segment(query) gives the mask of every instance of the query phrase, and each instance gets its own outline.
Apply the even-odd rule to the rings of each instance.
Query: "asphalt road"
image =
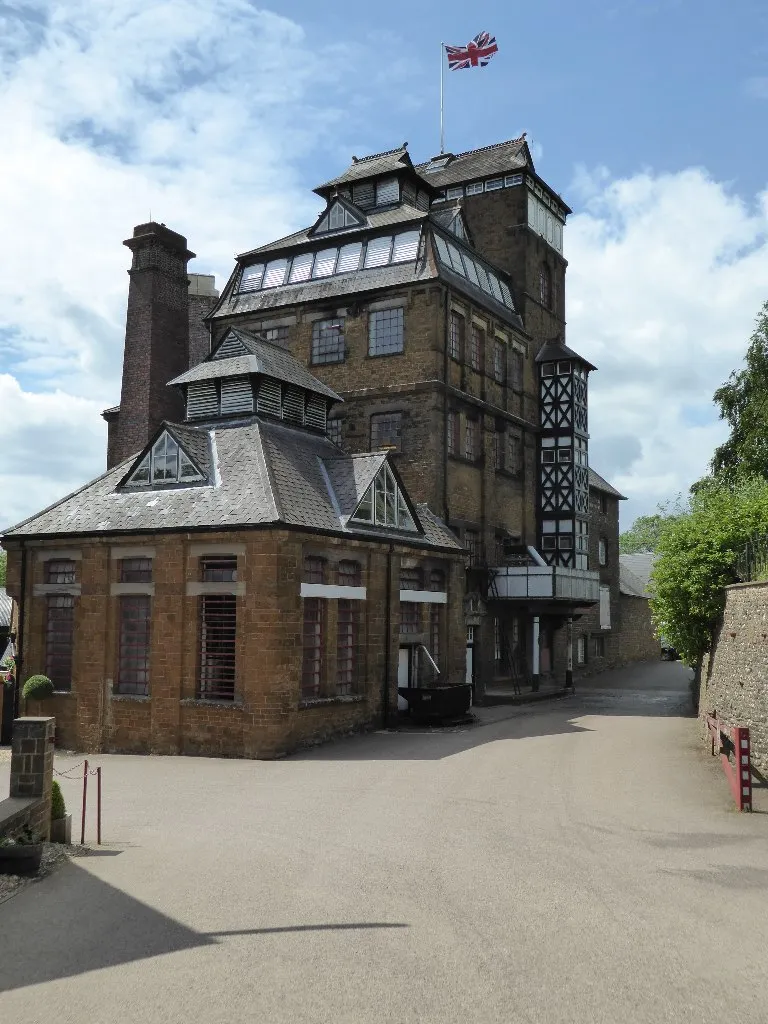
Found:
[[[699,743],[688,703],[686,669],[661,663],[641,671],[600,677],[573,697],[525,708],[488,710],[484,724],[448,731],[382,734],[347,740],[273,763],[175,758],[101,756],[105,787],[104,850],[78,859],[0,906],[0,1020],[12,1022],[238,1022],[365,1024],[369,1022],[610,1022],[697,1022],[768,1022],[768,839],[765,813],[736,814],[723,776]],[[77,784],[65,783],[65,794],[74,805]],[[76,762],[58,758],[58,770]]]

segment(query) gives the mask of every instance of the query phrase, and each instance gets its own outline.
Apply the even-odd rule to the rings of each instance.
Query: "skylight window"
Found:
[[[477,257],[466,252],[462,252],[456,245],[435,233],[433,237],[438,258],[442,264],[468,280],[498,302],[513,310],[515,309],[514,303],[510,288],[496,273],[486,268]]]
[[[267,288],[275,287],[283,284],[286,277],[287,259],[283,258],[272,261],[266,265],[262,287]]]
[[[392,244],[392,238],[388,236],[371,239],[368,243],[364,265],[366,268],[377,267],[389,263]]]
[[[314,267],[312,276],[316,278],[333,275],[334,271],[338,249],[334,248],[324,250],[316,254]]]
[[[417,528],[411,515],[401,491],[389,466],[385,464],[366,491],[357,509],[352,517],[352,521],[378,526],[411,531],[415,532]]]
[[[419,230],[405,232],[395,236],[392,258],[392,263],[404,262],[415,260],[417,256],[420,234]]]
[[[155,443],[149,453],[144,457],[128,480],[128,484],[147,486],[159,483],[181,483],[202,481],[204,477],[171,435],[166,430]]]
[[[412,229],[393,235],[379,236],[368,240],[352,242],[342,246],[324,249],[318,252],[301,252],[290,258],[277,259],[265,264],[254,264],[243,269],[240,284],[240,292],[277,287],[358,270],[364,245],[365,249],[364,268],[372,268],[394,263],[410,262],[417,258],[421,231]]]

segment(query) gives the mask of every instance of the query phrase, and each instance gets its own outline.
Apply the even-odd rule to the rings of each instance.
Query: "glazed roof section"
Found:
[[[417,258],[406,261],[359,269],[277,286],[240,290],[243,270],[260,262],[266,264],[271,259],[302,255],[308,251],[309,236],[302,232],[242,257],[210,316],[216,319],[253,312],[261,313],[296,304],[353,295],[433,280],[443,280],[489,308],[496,315],[523,330],[522,321],[515,308],[511,281],[507,275],[479,256],[467,242],[444,230],[442,212],[435,215],[411,207],[407,222],[411,230],[430,226],[435,259],[428,258],[423,238]],[[312,251],[320,251],[320,247],[349,245],[351,239],[357,242],[367,240],[370,234],[362,227],[322,236],[322,241],[313,238]],[[492,286],[495,279],[499,287]]]
[[[59,536],[133,533],[284,525],[351,537],[390,540],[412,545],[457,551],[461,549],[452,532],[422,506],[415,507],[420,533],[346,523],[378,468],[388,459],[386,453],[346,456],[326,437],[278,423],[251,417],[228,426],[198,427],[163,424],[186,445],[209,448],[216,468],[215,483],[191,486],[123,488],[119,485],[139,456],[127,460],[64,499],[4,532],[9,539],[36,536]]]

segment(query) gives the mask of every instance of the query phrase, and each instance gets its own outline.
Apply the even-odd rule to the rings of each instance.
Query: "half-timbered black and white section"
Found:
[[[588,569],[588,526],[589,504],[588,455],[588,373],[595,367],[556,339],[543,346],[537,357],[539,375],[540,427],[538,455],[538,504],[539,549],[548,565],[582,569]]]

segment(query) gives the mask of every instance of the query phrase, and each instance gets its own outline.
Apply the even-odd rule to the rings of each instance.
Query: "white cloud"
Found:
[[[361,120],[343,114],[350,77],[364,81],[365,45],[318,47],[291,20],[256,8],[247,0],[122,0],[112,5],[93,0],[8,0],[0,5],[0,122],[4,126],[0,165],[0,215],[5,243],[0,254],[0,370],[21,382],[11,405],[0,405],[0,494],[14,493],[13,510],[0,509],[0,526],[57,498],[74,482],[93,476],[103,467],[103,424],[97,411],[118,400],[129,252],[118,243],[150,215],[187,234],[192,248],[202,255],[189,269],[216,273],[220,284],[231,271],[233,253],[286,233],[315,218],[320,202],[299,179],[298,163],[309,154],[322,150],[328,138],[357,130]],[[37,446],[60,452],[46,484],[33,465]],[[75,424],[90,460],[71,462],[63,436]],[[10,469],[8,443],[25,455],[28,468]],[[17,428],[34,421],[48,436]],[[47,403],[43,419],[37,404],[41,395]],[[365,84],[355,91],[364,100]]]
[[[617,181],[603,168],[576,173],[575,189],[585,207],[567,226],[569,344],[599,366],[590,383],[591,458],[595,467],[631,499],[622,510],[622,527],[627,528],[636,515],[654,511],[656,503],[684,491],[705,472],[714,448],[727,434],[712,402],[712,394],[742,360],[758,309],[768,297],[768,224],[765,193],[749,205],[698,168],[674,174],[642,173]]]

